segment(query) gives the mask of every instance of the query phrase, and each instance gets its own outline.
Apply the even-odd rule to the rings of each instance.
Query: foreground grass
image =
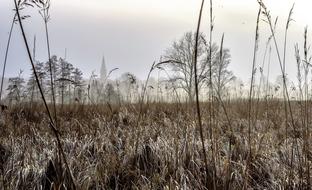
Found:
[[[216,160],[216,176],[215,183],[217,189],[226,189],[229,182],[229,189],[240,189],[244,186],[246,162],[249,150],[248,137],[248,117],[247,102],[239,101],[226,104],[233,131],[229,130],[227,119],[221,109],[216,109],[216,114],[213,124],[213,139],[209,139],[208,122],[209,116],[207,104],[202,104],[203,124],[209,169],[208,178],[211,183],[205,184],[206,179],[204,158],[194,115],[194,109],[187,105],[167,104],[151,104],[143,108],[143,116],[139,126],[135,128],[139,105],[127,105],[119,107],[71,105],[66,107],[58,113],[59,130],[62,138],[66,155],[78,189],[211,189],[213,168],[212,159]],[[49,122],[48,118],[41,109],[42,105],[35,105],[31,108],[25,105],[20,105],[5,111],[1,116],[0,131],[0,183],[1,189],[48,189],[52,186],[56,189],[71,189],[72,185],[69,179],[69,173],[60,164],[57,146],[53,136],[47,129]],[[248,183],[248,188],[257,189],[309,189],[308,185],[309,179],[303,178],[308,170],[305,166],[311,166],[312,152],[303,148],[303,128],[300,124],[301,121],[299,103],[293,102],[294,106],[298,105],[295,114],[298,130],[289,132],[287,140],[284,127],[283,102],[272,101],[259,103],[257,112],[253,114],[252,136],[252,157],[249,162]],[[308,160],[302,160],[304,151],[309,153]],[[138,151],[135,146],[138,138],[140,141]],[[230,170],[230,179],[225,178]],[[292,144],[296,140],[298,146]],[[211,155],[214,147],[215,154]]]

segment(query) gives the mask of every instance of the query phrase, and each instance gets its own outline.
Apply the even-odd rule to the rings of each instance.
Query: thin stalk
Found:
[[[210,0],[210,13],[209,17],[210,21],[209,34],[209,92],[210,90],[209,97],[209,137],[211,141],[212,145],[211,146],[212,152],[213,172],[213,188],[216,189],[216,168],[215,151],[215,145],[213,135],[213,127],[214,115],[215,115],[213,106],[214,102],[214,94],[212,78],[212,41],[214,24],[213,23],[213,0]]]
[[[76,189],[75,182],[74,182],[72,174],[67,161],[66,156],[63,150],[62,145],[60,138],[60,135],[57,129],[55,128],[53,120],[43,92],[37,72],[31,55],[29,46],[27,40],[22,21],[19,11],[19,8],[17,3],[16,0],[14,0],[16,14],[18,19],[18,21],[21,31],[24,42],[27,52],[28,57],[30,62],[35,76],[36,82],[38,86],[41,96],[42,99],[50,121],[50,125],[49,125],[56,138],[59,150],[61,153],[64,160],[65,165],[67,169],[70,174],[71,179],[73,183],[73,189]]]
[[[278,58],[278,60],[282,74],[283,82],[286,88],[285,91],[288,104],[290,114],[291,118],[291,123],[294,129],[295,129],[295,125],[292,108],[290,102],[289,92],[288,91],[286,81],[286,73],[284,72],[281,57],[280,52],[278,47],[276,38],[275,33],[274,31],[272,22],[271,17],[266,7],[263,3],[262,0],[258,0],[258,2],[263,9],[264,9],[264,13],[267,18],[267,19],[270,29],[273,39],[274,43]]]
[[[272,38],[271,35],[268,39],[266,44],[265,51],[263,59],[262,65],[260,69],[260,73],[261,73],[259,84],[257,92],[257,99],[256,106],[255,117],[255,121],[259,120],[258,119],[259,109],[260,97],[261,91],[261,87],[263,90],[264,83],[263,85],[264,81],[264,72],[265,62],[267,57],[268,49]],[[265,96],[266,98],[266,93]]]
[[[283,55],[283,66],[282,64],[283,73],[286,73],[286,59],[287,41],[288,31],[291,20],[291,18],[293,11],[294,5],[293,5],[289,13],[286,25],[284,38]],[[285,91],[287,87],[286,86],[286,82],[285,84],[283,83],[282,87],[283,91],[283,95],[284,103],[283,101],[285,113],[285,122],[286,140],[286,147],[288,147],[288,143],[287,139],[288,133],[288,112],[286,99],[286,91]]]
[[[8,39],[6,49],[3,68],[2,75],[2,77],[0,91],[0,104],[2,99],[2,95],[3,89],[4,79],[6,68],[8,55],[11,41],[12,33],[14,27],[16,16],[16,14],[15,14],[12,21],[11,25]]]
[[[171,61],[163,61],[165,62],[160,62],[156,64],[156,62],[153,63],[147,76],[145,83],[143,87],[143,90],[139,99],[139,113],[136,122],[136,128],[138,128],[142,117],[143,111],[143,106],[146,92],[148,83],[151,75],[154,69],[158,68],[161,64],[169,63]],[[139,129],[139,133],[136,140],[135,151],[137,152],[139,144],[139,140],[141,135],[141,133]]]
[[[286,57],[287,43],[288,29],[290,24],[291,18],[291,16],[293,12],[294,5],[293,5],[290,12],[289,13],[289,14],[285,30],[284,40],[283,53],[283,72],[286,73]],[[285,109],[286,129],[287,127],[288,116],[287,111],[287,105],[288,104],[284,103]],[[285,86],[283,82],[283,96],[285,100]]]
[[[226,117],[226,119],[228,123],[228,127],[230,128],[229,140],[228,144],[229,142],[228,163],[228,168],[226,178],[226,190],[229,190],[230,188],[231,182],[230,177],[231,179],[232,167],[231,159],[232,151],[232,142],[233,132],[232,123],[228,113],[225,105],[222,99],[221,93],[219,88],[216,90],[218,98],[217,96],[217,98],[221,106]],[[220,64],[222,64],[223,60],[223,51],[224,37],[224,33],[222,36],[220,50],[219,56],[220,54]]]
[[[56,103],[55,99],[54,84],[53,73],[51,59],[50,42],[49,38],[48,25],[48,18],[47,11],[45,10],[43,11],[44,17],[44,21],[45,29],[46,41],[48,54],[49,70],[50,74],[51,92],[53,108],[53,110],[55,122],[56,128],[57,126],[57,120]]]
[[[262,1],[263,0],[258,0],[259,5],[264,9],[263,14],[266,16],[273,39],[275,47],[277,54],[279,64],[281,72],[282,72],[283,84],[285,87],[285,91],[286,99],[289,111],[291,122],[292,127],[295,133],[297,131],[294,118],[293,116],[293,112],[290,100],[289,93],[287,88],[286,79],[286,73],[284,72],[283,65],[280,52],[278,47],[276,38],[273,27],[272,23],[271,16],[267,8]],[[291,168],[290,173],[291,179],[290,177],[289,183],[293,182],[292,181],[292,177],[293,169],[292,164],[293,166],[293,161],[294,157],[293,153],[293,149],[292,147],[291,164]],[[298,146],[297,139],[295,138],[293,143],[297,146]],[[297,156],[300,157],[300,155]]]
[[[269,124],[269,119],[268,115],[269,116],[268,112],[269,106],[269,102],[268,102],[270,90],[269,83],[270,68],[271,62],[272,48],[270,45],[269,51],[269,55],[267,67],[268,71],[267,69],[267,74],[266,87],[265,92],[266,106],[266,110],[267,124]]]
[[[197,27],[195,39],[195,43],[194,60],[194,68],[195,86],[196,105],[197,116],[199,129],[202,147],[203,154],[204,158],[206,173],[206,185],[208,188],[208,173],[209,175],[208,165],[204,140],[203,130],[201,114],[199,99],[199,94],[197,70],[197,63],[198,47],[199,35],[201,22],[203,9],[205,0],[202,0],[199,15]],[[215,190],[215,186],[214,184],[214,188]]]
[[[255,77],[255,68],[257,56],[258,47],[259,39],[259,25],[260,19],[261,7],[259,7],[259,9],[257,17],[256,32],[255,38],[254,51],[252,67],[252,73],[251,82],[250,86],[249,95],[248,113],[248,132],[249,150],[249,154],[251,154],[251,117],[252,105],[253,93],[253,89]]]
[[[255,74],[255,68],[257,56],[258,47],[259,39],[259,26],[261,10],[261,6],[260,5],[259,10],[257,16],[256,29],[255,36],[255,40],[253,56],[252,70],[251,75],[252,75],[251,80],[250,88],[249,93],[248,113],[248,138],[249,150],[247,159],[246,163],[245,178],[244,186],[243,190],[244,189],[248,188],[246,187],[248,179],[247,178],[248,175],[247,174],[249,169],[249,165],[251,161],[250,159],[251,159],[252,150],[251,149],[252,145],[251,138],[251,126],[252,120],[251,116],[252,108],[253,94],[253,90]]]
[[[302,80],[302,75],[301,70],[302,64],[300,55],[299,46],[298,44],[295,44],[295,55],[297,67],[297,77],[298,83],[299,93],[298,97],[300,102],[303,102],[303,97]],[[303,114],[303,112],[302,103],[300,103],[300,106]],[[301,122],[304,124],[304,121]]]
[[[33,62],[36,63],[36,36],[34,36],[33,47]],[[30,108],[32,109],[33,101],[34,91],[35,85],[32,85],[31,92],[30,104]],[[34,80],[32,79],[31,79],[32,81]]]
[[[33,61],[36,62],[36,35],[34,36],[33,47]]]
[[[306,171],[308,187],[310,184],[310,165],[308,160],[309,140],[310,133],[309,126],[309,113],[308,104],[309,100],[308,93],[309,89],[308,88],[308,78],[310,63],[308,59],[308,54],[309,48],[307,47],[308,35],[308,29],[309,28],[305,27],[304,32],[304,53],[305,77],[305,88],[304,113],[305,111],[304,116],[305,131],[304,140],[304,151],[303,151],[305,155],[306,165],[307,171]]]

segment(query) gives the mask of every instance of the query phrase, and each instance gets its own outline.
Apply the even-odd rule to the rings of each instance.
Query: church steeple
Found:
[[[101,81],[104,81],[106,79],[107,75],[107,71],[105,62],[105,58],[103,55],[102,62],[100,73],[100,77]]]

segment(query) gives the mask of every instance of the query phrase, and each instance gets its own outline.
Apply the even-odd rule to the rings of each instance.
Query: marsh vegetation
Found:
[[[214,22],[213,1],[201,1],[196,29],[192,32],[187,32],[172,44],[156,62],[152,63],[145,80],[139,80],[134,74],[126,73],[114,80],[109,77],[118,67],[107,72],[103,59],[103,64],[100,79],[94,72],[88,79],[84,79],[83,72],[65,59],[51,54],[49,34],[50,4],[50,0],[14,0],[14,16],[7,43],[3,69],[0,98],[1,102],[0,129],[0,190],[15,189],[183,189],[311,189],[312,184],[311,113],[311,82],[310,69],[312,57],[309,46],[308,28],[304,28],[303,45],[296,44],[294,48],[288,45],[288,31],[291,26],[295,6],[291,7],[283,35],[276,32],[277,20],[271,16],[269,9],[261,0],[257,0],[260,9],[255,15],[254,51],[249,83],[242,84],[228,67],[231,63],[231,52],[225,45],[227,35],[223,34],[221,39],[214,39]],[[22,70],[16,77],[9,78],[7,89],[3,85],[13,26],[20,29],[33,75],[24,78]],[[36,61],[36,39],[32,50],[22,22],[32,18],[23,14],[25,9],[38,9],[43,22],[47,51],[47,62]],[[297,81],[291,82],[287,75],[287,64],[286,55],[291,49],[294,54],[297,66]],[[264,57],[259,56],[260,27],[266,27],[271,32],[267,38]],[[269,82],[270,64],[279,64],[281,76],[275,85]],[[278,59],[277,63],[270,63],[273,50]],[[202,15],[209,13],[209,23],[202,22]],[[209,27],[209,33],[205,34],[200,31],[203,26]],[[154,72],[162,73],[164,77],[152,78]],[[278,43],[277,36],[282,36],[284,40],[282,44]]]

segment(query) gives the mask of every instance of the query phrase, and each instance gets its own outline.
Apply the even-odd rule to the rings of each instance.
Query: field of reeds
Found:
[[[109,98],[100,101],[101,91],[97,89],[97,98],[94,99],[90,91],[91,86],[90,82],[84,95],[86,100],[76,97],[75,90],[71,101],[71,82],[75,85],[75,89],[81,87],[72,80],[64,77],[56,80],[55,66],[50,51],[48,26],[50,1],[36,0],[14,0],[15,12],[7,47],[3,70],[0,99],[3,93],[3,82],[12,29],[15,23],[20,29],[33,73],[32,80],[36,87],[36,93],[32,92],[31,98],[21,96],[17,83],[12,86],[12,97],[8,106],[1,103],[0,118],[0,190],[23,189],[49,190],[72,189],[84,190],[115,189],[244,189],[311,189],[312,181],[311,116],[312,110],[309,90],[310,64],[307,27],[304,34],[303,55],[299,49],[299,45],[295,46],[298,84],[297,88],[288,86],[286,69],[287,37],[292,18],[294,7],[290,9],[285,31],[282,50],[277,41],[276,25],[278,21],[272,18],[269,10],[262,1],[258,0],[259,10],[255,23],[254,52],[249,86],[244,96],[233,98],[224,92],[226,87],[221,84],[224,77],[222,67],[218,67],[218,74],[212,73],[213,61],[223,63],[225,58],[223,34],[217,56],[213,59],[213,1],[210,0],[210,33],[207,41],[201,34],[202,20],[205,4],[203,0],[200,8],[196,30],[190,38],[194,49],[191,56],[189,88],[186,95],[182,96],[178,88],[173,88],[172,99],[177,101],[164,101],[149,99],[149,81],[154,70],[166,70],[165,64],[175,64],[186,69],[187,64],[168,56],[159,62],[154,62],[141,89],[132,94],[137,101],[125,101],[111,84],[109,89],[114,93],[104,96]],[[29,45],[22,21],[29,17],[21,15],[20,11],[28,7],[38,7],[44,22],[48,56],[47,68],[49,72],[47,76],[48,85],[44,89],[42,79]],[[272,95],[269,89],[268,80],[257,84],[256,66],[259,46],[259,27],[262,20],[266,23],[270,32],[265,53],[270,49],[275,50],[281,74],[281,83],[279,96]],[[205,78],[207,90],[207,98],[203,101],[201,93],[202,67],[199,59],[201,40],[205,46],[207,55],[207,72]],[[67,103],[63,95],[69,86],[69,97]],[[137,81],[132,76],[128,92],[131,96],[131,85]],[[263,67],[260,67],[261,79],[263,76]],[[167,72],[168,78],[173,73]],[[219,76],[214,80],[215,75]]]
[[[110,110],[104,106],[93,106],[71,105],[58,114],[59,130],[70,171],[62,164],[54,137],[47,128],[49,124],[48,116],[42,113],[40,105],[34,106],[31,110],[26,106],[17,106],[6,112],[1,119],[1,166],[1,183],[2,189],[48,189],[52,186],[56,189],[72,189],[71,174],[77,189],[240,189],[244,187],[251,189],[309,189],[309,179],[306,178],[311,167],[312,149],[304,149],[304,128],[300,127],[300,107],[297,102],[292,102],[295,109],[294,115],[298,131],[289,129],[287,137],[284,124],[283,102],[278,101],[260,102],[258,116],[253,125],[250,145],[248,139],[248,112],[240,108],[248,105],[248,101],[239,101],[226,104],[228,117],[231,119],[230,128],[225,115],[221,110],[217,110],[212,127],[208,128],[209,121],[208,104],[203,104],[202,112],[206,151],[208,164],[208,174],[205,173],[205,165],[199,135],[194,116],[195,107],[175,104],[153,104],[143,107],[141,123],[137,126],[138,105],[126,105],[122,107],[114,107]],[[249,148],[251,148],[251,154],[249,158]]]

